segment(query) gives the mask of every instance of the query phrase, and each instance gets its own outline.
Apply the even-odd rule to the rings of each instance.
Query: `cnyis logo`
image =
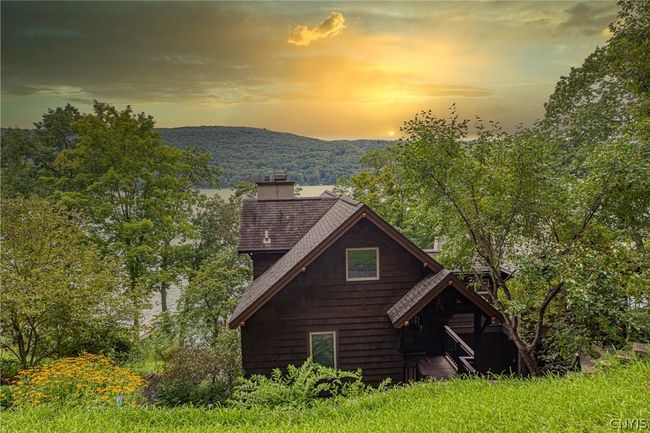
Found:
[[[624,418],[615,418],[610,420],[609,425],[612,429],[619,430],[650,430],[650,420],[646,418],[632,418],[628,419]]]

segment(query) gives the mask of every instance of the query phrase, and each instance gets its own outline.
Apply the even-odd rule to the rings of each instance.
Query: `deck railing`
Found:
[[[445,336],[444,334],[445,355],[456,370],[460,373],[472,374],[477,372],[474,365],[475,354],[471,347],[448,326],[444,326]]]
[[[426,356],[426,352],[408,352],[404,354],[404,382],[416,381],[420,380],[423,376],[418,365],[418,361],[422,359]]]

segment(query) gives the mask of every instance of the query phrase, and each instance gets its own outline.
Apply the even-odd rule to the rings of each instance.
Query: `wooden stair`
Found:
[[[423,378],[436,379],[446,379],[450,377],[455,376],[458,374],[454,367],[443,354],[439,356],[428,356],[418,361],[417,366]]]

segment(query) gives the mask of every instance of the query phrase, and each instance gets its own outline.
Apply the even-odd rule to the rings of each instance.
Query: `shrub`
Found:
[[[109,358],[102,355],[85,354],[79,357],[62,358],[40,366],[21,371],[18,379],[12,390],[14,405],[37,405],[41,403],[61,403],[66,402],[90,404],[115,404],[117,397],[122,395],[123,405],[138,405],[138,391],[144,382],[140,376],[124,368],[118,366]]]
[[[236,406],[251,407],[275,407],[279,406],[302,407],[308,407],[322,399],[328,398],[353,397],[369,392],[373,389],[362,382],[361,370],[351,372],[325,367],[308,359],[302,366],[296,367],[292,365],[288,366],[285,375],[278,369],[274,370],[270,378],[260,375],[255,375],[247,379],[243,377],[235,386],[233,399],[230,403]]]
[[[231,395],[234,382],[240,373],[239,367],[233,366],[227,353],[202,347],[184,346],[178,346],[168,350],[164,355],[164,367],[161,375],[153,374],[147,377],[148,384],[143,393],[149,402],[165,406],[175,406],[187,404],[198,405],[220,404],[226,401]]]
[[[5,409],[10,408],[13,404],[12,387],[8,386],[0,386],[0,409]]]
[[[12,382],[17,375],[21,369],[21,364],[17,359],[13,358],[2,358],[0,361],[0,385],[6,385]]]

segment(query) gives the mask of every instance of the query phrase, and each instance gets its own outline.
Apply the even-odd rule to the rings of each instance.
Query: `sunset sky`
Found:
[[[2,2],[1,126],[29,127],[46,109],[70,102],[86,112],[94,98],[121,106],[129,104],[156,117],[158,126],[215,125],[252,126],[324,138],[390,138],[391,131],[398,134],[401,123],[425,108],[443,116],[454,101],[463,115],[499,120],[508,130],[518,123],[529,124],[543,113],[543,105],[558,79],[608,38],[606,27],[617,13],[614,2],[521,2],[349,2],[107,3],[36,3]]]

